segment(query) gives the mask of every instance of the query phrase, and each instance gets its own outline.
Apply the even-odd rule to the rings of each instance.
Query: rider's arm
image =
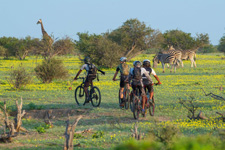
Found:
[[[116,71],[114,75],[112,80],[115,81],[117,79],[115,79],[118,73],[118,71]]]
[[[161,83],[158,77],[153,69],[152,70],[151,74],[152,74],[155,78],[158,82],[157,85],[160,85]]]
[[[105,72],[99,69],[97,70],[102,73],[104,76],[105,74]]]
[[[157,84],[160,85],[161,83],[157,75],[154,76],[155,78],[158,82]]]
[[[82,71],[81,69],[80,69],[77,74],[75,78],[73,79],[76,80],[77,80],[77,78]]]

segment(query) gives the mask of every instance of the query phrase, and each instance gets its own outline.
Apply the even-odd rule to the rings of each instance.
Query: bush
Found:
[[[53,79],[66,79],[64,78],[68,77],[68,71],[65,67],[62,61],[60,60],[54,59],[56,58],[50,58],[52,59],[47,59],[43,60],[42,64],[38,65],[35,69],[36,74],[37,78],[43,82],[44,83],[48,83],[52,82]]]
[[[13,87],[17,89],[22,89],[20,88],[24,87],[31,82],[31,78],[30,74],[26,71],[24,67],[23,68],[21,64],[19,67],[20,68],[15,69],[10,72],[9,82],[13,85]]]
[[[0,46],[0,56],[5,56],[6,55],[7,49],[2,46]]]

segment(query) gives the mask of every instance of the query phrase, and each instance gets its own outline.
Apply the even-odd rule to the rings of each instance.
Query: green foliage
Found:
[[[156,140],[166,145],[172,144],[171,143],[177,136],[178,138],[178,136],[180,132],[179,128],[175,127],[177,126],[168,125],[166,126],[161,126],[154,128],[156,129],[149,132],[154,134],[153,135],[156,137]]]
[[[152,149],[157,150],[161,150],[163,147],[163,145],[159,143],[152,141],[142,141],[130,140],[128,141],[123,144],[121,144],[115,147],[114,149],[117,150],[152,150],[150,149],[154,150]]]
[[[217,52],[217,48],[216,47],[212,45],[207,45],[209,46],[205,46],[199,49],[198,52],[207,53],[213,53]]]
[[[5,56],[6,55],[7,49],[2,46],[0,46],[0,56]]]
[[[46,129],[50,129],[51,127],[51,125],[47,124],[42,124],[42,125],[35,127],[36,131],[39,133],[45,133],[46,131]]]
[[[42,105],[36,105],[35,103],[31,102],[28,104],[28,109],[31,110],[37,109],[40,110],[44,108],[44,106]]]
[[[198,47],[202,47],[206,45],[209,45],[209,39],[208,34],[197,34],[197,36],[196,38],[191,36],[191,33],[186,33],[180,30],[168,30],[163,34],[164,36],[164,43],[163,41],[162,45],[166,50],[167,48],[167,46],[171,46],[171,45],[176,49],[183,49],[181,50],[189,49],[193,49]]]
[[[13,87],[17,89],[22,89],[20,88],[24,87],[31,82],[31,77],[30,75],[22,65],[22,63],[18,68],[11,70],[10,73],[9,81],[13,86]]]
[[[220,51],[224,53],[225,53],[225,35],[222,37],[221,37],[218,48],[218,51]]]
[[[121,55],[121,47],[117,44],[114,42],[109,40],[105,37],[94,35],[89,35],[86,33],[79,33],[80,40],[81,41],[77,42],[78,50],[79,48],[80,52],[84,54],[84,56],[89,56],[92,60],[92,62],[99,66],[112,67],[117,65],[119,61],[119,59]]]
[[[75,139],[85,138],[84,137],[82,134],[79,134],[75,133],[74,136]]]
[[[217,138],[216,138],[211,135],[201,135],[203,136],[193,137],[189,137],[181,138],[172,145],[171,149],[174,150],[206,150],[223,150],[225,145],[222,141]]]
[[[32,110],[36,109],[36,105],[32,102],[31,101],[28,105],[28,107],[31,111]]]
[[[41,62],[43,63],[36,66],[35,70],[37,78],[43,82],[44,83],[48,83],[52,82],[53,79],[64,79],[68,77],[68,71],[65,67],[62,61],[60,60],[54,59],[56,58],[52,58],[50,59],[46,59]]]
[[[92,58],[92,59],[95,64],[107,67],[113,67],[117,65],[120,57],[124,56],[130,59],[141,53],[145,50],[149,48],[151,44],[154,40],[153,37],[159,37],[160,33],[158,32],[154,32],[155,36],[151,36],[154,30],[149,27],[146,27],[145,23],[138,21],[140,20],[134,19],[130,19],[125,22],[122,26],[116,29],[109,33],[109,32],[103,33],[105,34],[99,35],[94,34],[92,35],[88,35],[88,33],[78,33],[79,39],[80,40],[76,42],[77,46],[77,47],[84,56],[88,56]]]
[[[100,138],[104,136],[104,132],[102,131],[96,131],[92,136],[93,140],[95,138]]]
[[[62,55],[71,54],[75,52],[75,44],[69,37],[65,37],[65,38],[57,40],[53,45],[54,53],[55,51],[56,55]]]

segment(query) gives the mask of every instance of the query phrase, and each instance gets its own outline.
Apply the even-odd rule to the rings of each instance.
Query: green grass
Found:
[[[15,100],[23,99],[23,108],[28,111],[35,109],[40,110],[54,109],[89,110],[79,122],[75,131],[92,128],[93,132],[84,134],[81,137],[74,139],[74,144],[79,143],[83,146],[79,149],[111,149],[127,140],[131,139],[131,131],[134,127],[135,121],[130,110],[124,110],[119,108],[118,99],[119,82],[113,82],[112,79],[115,72],[116,68],[109,69],[101,68],[106,72],[106,76],[100,75],[100,81],[94,81],[94,84],[100,88],[102,96],[102,101],[99,108],[93,108],[90,103],[83,106],[77,106],[74,99],[74,89],[81,83],[81,79],[73,83],[73,91],[68,90],[69,85],[81,66],[78,57],[69,56],[59,57],[64,60],[64,64],[69,70],[70,76],[66,81],[60,80],[55,80],[49,84],[44,84],[37,80],[34,74],[34,67],[41,62],[41,58],[29,57],[26,61],[22,61],[14,59],[10,60],[0,60],[0,102],[6,101],[8,110],[11,111],[16,111]],[[225,113],[225,101],[216,100],[209,96],[204,95],[202,88],[208,93],[211,92],[220,96],[225,97],[225,60],[221,58],[221,54],[203,55],[198,54],[197,57],[197,68],[191,68],[191,61],[184,61],[184,68],[178,68],[176,73],[170,73],[168,68],[165,69],[165,73],[162,73],[161,63],[155,70],[162,83],[160,86],[154,86],[156,105],[155,116],[151,117],[148,113],[146,118],[140,117],[139,122],[139,128],[143,132],[147,134],[149,130],[157,126],[175,125],[180,129],[183,136],[198,135],[211,133],[218,137],[218,130],[225,130],[225,124],[222,122],[216,122],[204,121],[206,122],[191,121],[187,118],[188,112],[179,102],[179,98],[185,100],[190,100],[190,96],[194,96],[195,103],[199,105],[197,113],[201,110],[206,117],[211,118],[219,117],[216,112]],[[45,129],[45,133],[38,133],[36,128],[43,124],[44,119],[28,118],[23,120],[23,127],[30,131],[28,134],[22,134],[14,139],[13,143],[7,144],[0,144],[0,149],[61,149],[63,145],[55,145],[52,143],[60,144],[64,144],[64,135],[67,117],[64,115],[57,115],[56,119],[52,119],[53,128]],[[6,79],[10,70],[17,67],[21,62],[33,76],[33,82],[22,90],[15,90],[11,88]],[[128,62],[132,67],[132,61],[137,60],[152,59],[153,55],[143,54]],[[92,138],[93,135],[100,132],[104,133],[102,137]],[[78,117],[75,114],[71,116],[71,123]],[[79,76],[85,76],[84,72]],[[0,126],[5,125],[1,121]],[[219,90],[222,85],[223,89]],[[3,114],[0,115],[3,119]],[[155,82],[156,80],[152,77]]]

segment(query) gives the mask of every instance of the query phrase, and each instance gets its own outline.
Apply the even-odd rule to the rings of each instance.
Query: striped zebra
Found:
[[[196,51],[199,49],[189,50],[191,49],[187,50],[183,50],[181,51],[182,53],[181,59],[186,60],[190,59],[191,63],[191,67],[193,67],[193,64],[195,68],[196,66],[196,61],[195,63],[196,57]]]
[[[170,54],[175,55],[175,58],[176,56],[178,67],[180,62],[182,67],[183,67],[182,56],[182,52],[180,50],[176,50],[173,48],[174,49],[170,49],[166,51],[162,51],[161,53],[166,54]],[[167,65],[169,69],[169,65],[167,63]]]
[[[163,74],[165,71],[165,63],[169,63],[171,65],[171,69],[170,72],[172,72],[174,66],[174,72],[176,72],[176,68],[177,62],[176,56],[173,54],[171,54],[167,53],[169,54],[164,54],[159,52],[157,55],[156,54],[153,60],[153,66],[154,68],[158,66],[156,65],[159,64],[161,62],[163,70]]]

